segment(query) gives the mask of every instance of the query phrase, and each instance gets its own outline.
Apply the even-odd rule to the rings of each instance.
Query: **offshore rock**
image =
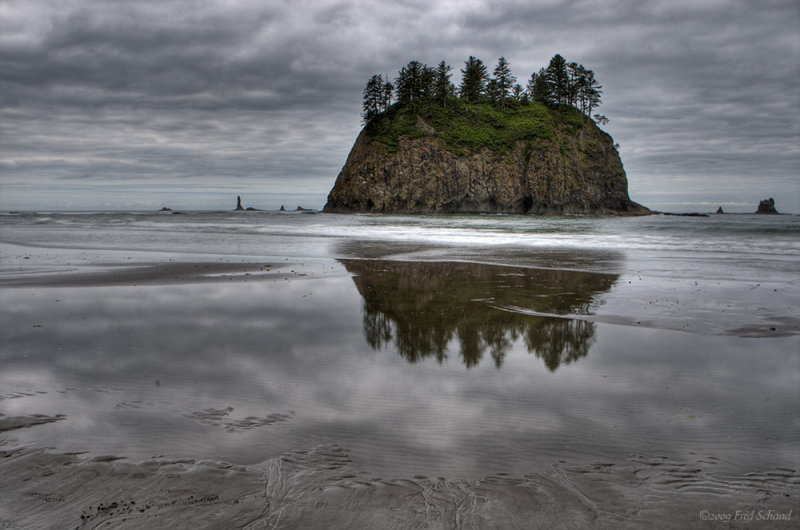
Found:
[[[773,198],[767,198],[769,199],[761,200],[759,203],[757,211],[754,213],[759,214],[778,214],[779,212],[775,209],[774,200]]]
[[[392,150],[369,134],[367,128],[361,131],[328,197],[324,212],[439,213],[468,213],[645,215],[653,212],[629,199],[626,175],[612,138],[590,121],[577,128],[564,123],[555,124],[551,138],[530,138],[517,140],[507,152],[499,154],[486,148],[480,150],[456,149],[446,143],[441,132],[417,116],[415,134],[400,136],[397,150]]]

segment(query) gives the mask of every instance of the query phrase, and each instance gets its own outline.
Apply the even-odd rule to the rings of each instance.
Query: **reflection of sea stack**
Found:
[[[758,208],[755,213],[760,214],[776,214],[780,213],[776,209],[774,203],[774,198],[768,198],[770,199],[763,200],[759,202]]]
[[[243,211],[244,209],[242,206],[241,200],[240,196],[237,196],[237,206],[235,210],[236,211]]]
[[[441,363],[446,359],[451,348],[457,348],[466,368],[478,365],[485,353],[489,353],[497,367],[501,366],[505,356],[519,337],[530,352],[543,360],[548,369],[554,372],[562,363],[572,363],[587,355],[594,333],[594,323],[578,319],[545,317],[540,314],[568,315],[585,311],[597,294],[608,291],[617,279],[616,275],[550,270],[523,269],[462,263],[428,263],[342,260],[363,299],[363,322],[365,339],[372,348],[381,349],[391,344],[403,358],[413,363],[431,356]]]

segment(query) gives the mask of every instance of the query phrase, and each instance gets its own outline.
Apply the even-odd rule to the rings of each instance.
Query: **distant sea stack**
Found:
[[[779,213],[775,208],[774,198],[767,198],[769,199],[761,200],[759,203],[757,211],[754,213],[759,214],[777,214]]]
[[[245,210],[242,205],[241,198],[240,196],[237,196],[237,206],[235,209],[235,211],[243,211]]]
[[[471,105],[424,117],[410,110],[392,108],[367,124],[358,137],[324,207],[325,212],[442,213],[579,214],[645,215],[653,212],[629,199],[625,170],[611,137],[574,109],[557,110],[535,103],[515,111],[497,112],[489,105]]]

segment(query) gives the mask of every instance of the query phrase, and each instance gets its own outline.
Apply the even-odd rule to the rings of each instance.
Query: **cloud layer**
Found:
[[[210,207],[240,190],[254,195],[266,207],[276,207],[289,196],[320,208],[359,130],[361,90],[369,76],[378,72],[392,77],[411,58],[432,64],[444,59],[458,72],[468,55],[478,56],[491,66],[503,55],[522,84],[556,52],[594,69],[604,87],[604,104],[599,111],[612,119],[607,128],[620,144],[634,199],[653,206],[651,201],[748,204],[774,194],[781,209],[800,212],[800,8],[795,1],[746,2],[733,0],[636,2],[632,0],[580,1],[352,1],[330,0],[274,2],[136,1],[66,0],[56,9],[47,1],[0,0],[0,208],[9,209],[66,207],[160,207],[159,193],[167,189],[186,194],[185,207]]]

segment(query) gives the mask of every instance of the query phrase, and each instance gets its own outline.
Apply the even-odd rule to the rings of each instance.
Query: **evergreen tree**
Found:
[[[560,111],[562,105],[567,104],[568,100],[569,80],[566,63],[565,59],[559,54],[556,54],[551,60],[546,70],[546,79],[550,94],[554,103],[557,105]]]
[[[496,93],[495,100],[501,108],[506,108],[508,99],[510,98],[514,83],[516,82],[516,77],[511,74],[508,61],[504,57],[500,57],[497,65],[494,71],[494,81]]]
[[[435,77],[433,87],[433,96],[437,103],[443,107],[445,107],[449,98],[453,97],[455,92],[455,88],[453,84],[450,80],[451,75],[450,72],[452,68],[443,60],[437,65],[435,72]]]
[[[515,101],[523,103],[527,103],[528,99],[527,94],[520,84],[515,84],[512,91],[512,97]]]
[[[466,101],[470,103],[480,102],[484,97],[486,93],[486,86],[488,79],[487,71],[486,67],[480,59],[470,56],[465,63],[465,68],[461,70],[462,74],[462,81],[460,87],[460,96]]]
[[[484,99],[496,105],[500,105],[499,104],[501,97],[496,80],[494,78],[490,78],[486,83],[486,87]]]
[[[368,81],[363,92],[362,116],[365,123],[368,122],[375,116],[385,109],[384,100],[384,83],[381,75],[377,74],[372,76]]]
[[[547,82],[546,70],[542,67],[538,73],[534,73],[532,74],[527,86],[528,93],[531,100],[547,104],[551,103],[553,99],[551,94],[549,85]]]
[[[393,93],[393,87],[392,83],[387,80],[382,86],[381,95],[381,99],[382,111],[385,111],[391,104],[392,97]]]
[[[579,107],[579,93],[581,90],[581,86],[584,82],[585,68],[577,63],[573,62],[567,63],[567,99],[566,104],[572,106]]]
[[[435,91],[436,69],[428,66],[429,65],[423,65],[422,75],[420,85],[420,100],[423,101],[434,100]]]
[[[536,82],[538,78],[538,74],[534,71],[528,81],[526,86],[526,90],[530,98],[533,99],[533,96],[535,89]]]
[[[579,96],[581,103],[581,111],[590,119],[593,109],[598,107],[601,102],[602,87],[596,79],[593,70],[584,69],[580,84]]]
[[[480,59],[470,56],[462,70],[462,79],[457,94],[468,103],[477,103],[488,100],[503,109],[520,103],[527,104],[530,100],[561,108],[565,105],[576,107],[589,120],[601,101],[602,87],[595,77],[594,72],[575,62],[568,63],[560,54],[555,54],[547,67],[531,74],[526,90],[516,82],[516,77],[511,74],[508,61],[500,56],[492,78],[488,77],[486,67]],[[417,61],[411,61],[401,69],[394,85],[379,74],[371,77],[363,92],[363,119],[367,122],[391,106],[393,95],[398,105],[418,110],[420,106],[429,106],[434,104],[445,107],[448,100],[456,96],[456,88],[450,80],[452,67],[443,60],[434,68]],[[595,121],[602,124],[606,118],[596,115]]]
[[[427,99],[432,98],[435,73],[433,69],[417,61],[411,61],[401,69],[396,80],[396,97],[400,105],[406,105],[415,107]]]

